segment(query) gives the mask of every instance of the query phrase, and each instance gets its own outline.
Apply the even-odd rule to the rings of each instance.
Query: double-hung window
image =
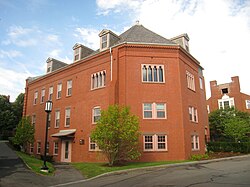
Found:
[[[37,142],[37,154],[40,154],[41,152],[41,142],[39,142],[41,141]]]
[[[54,149],[53,153],[54,155],[58,155],[59,145],[60,144],[56,141],[54,141]]]
[[[235,106],[234,103],[234,98],[228,98],[230,97],[226,95],[222,97],[223,98],[218,100],[219,109],[223,109],[230,108]]]
[[[34,94],[34,100],[33,104],[36,105],[37,104],[38,96],[38,92],[37,90]]]
[[[34,113],[32,116],[31,122],[34,127],[36,123],[36,115]]]
[[[53,90],[53,86],[52,85],[49,89],[49,91],[48,100],[52,101]]]
[[[188,88],[194,91],[195,91],[195,82],[194,75],[187,71],[186,72],[187,86]]]
[[[75,55],[74,53],[74,61],[76,61],[80,60],[80,46],[78,49],[77,47],[74,51]]]
[[[250,100],[246,100],[246,109],[250,109]]]
[[[92,123],[95,124],[97,123],[97,120],[98,122],[101,116],[101,111],[100,107],[94,107],[92,113],[92,117],[93,115],[92,119]]]
[[[65,111],[65,127],[69,127],[70,125],[70,121],[71,109],[69,108],[68,107]]]
[[[101,48],[103,49],[107,48],[108,44],[108,41],[107,36],[108,38],[107,33],[105,36],[104,34],[101,38]]]
[[[199,136],[197,135],[192,135],[191,138],[191,144],[192,150],[199,150],[200,149],[199,146]]]
[[[34,152],[34,144],[32,143],[30,143],[30,153],[33,154]]]
[[[68,80],[67,83],[67,93],[66,94],[67,96],[71,96],[72,94],[72,80]]]
[[[143,118],[146,119],[166,119],[166,104],[164,103],[143,103]]]
[[[99,147],[98,146],[95,141],[93,141],[90,137],[89,139],[89,151],[100,151]]]
[[[190,121],[194,122],[198,122],[198,113],[196,108],[191,106],[189,106],[189,117]]]
[[[62,83],[59,83],[57,86],[57,99],[60,99],[61,98],[62,90]]]
[[[148,135],[144,135],[143,137],[144,147],[144,151],[167,151],[167,136],[164,134],[152,134]]]
[[[45,89],[42,89],[41,92],[41,103],[44,103],[45,93]]]
[[[142,64],[142,82],[146,82],[159,83],[163,83],[165,81],[164,78],[164,66],[162,65],[156,65],[146,64]]]
[[[59,128],[60,124],[60,110],[56,110],[55,115],[55,128]]]

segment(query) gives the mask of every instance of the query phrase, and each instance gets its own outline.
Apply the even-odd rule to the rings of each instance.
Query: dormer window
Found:
[[[76,61],[80,60],[80,48],[76,48],[75,51],[74,57],[74,61]]]
[[[107,43],[107,35],[103,35],[105,36],[102,36],[101,41],[102,39],[101,43],[102,41],[102,49],[107,48],[108,44]]]
[[[51,61],[47,63],[47,73],[53,72],[52,71],[52,61]]]
[[[220,91],[222,91],[222,94],[228,94],[228,88],[224,88]]]

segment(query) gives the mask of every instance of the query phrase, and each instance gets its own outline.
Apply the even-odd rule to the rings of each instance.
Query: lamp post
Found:
[[[52,110],[52,105],[53,105],[52,101],[48,100],[47,102],[46,100],[45,107],[45,112],[47,113],[46,128],[45,138],[44,149],[44,154],[43,159],[44,163],[42,169],[41,167],[41,171],[49,172],[48,171],[48,167],[46,166],[46,162],[47,146],[48,130],[49,115]]]

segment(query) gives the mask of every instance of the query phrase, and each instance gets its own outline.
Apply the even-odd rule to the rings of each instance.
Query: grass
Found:
[[[163,161],[159,162],[137,162],[127,163],[126,165],[122,166],[116,166],[110,167],[106,164],[108,163],[72,163],[73,166],[77,169],[87,178],[91,178],[99,175],[102,174],[114,171],[126,170],[127,169],[140,168],[152,166],[156,166],[170,164],[176,163],[189,162],[187,161]]]
[[[53,175],[53,174],[55,170],[55,169],[51,163],[47,162],[46,163],[46,164],[49,169],[49,173],[43,172],[40,171],[40,170],[43,165],[43,161],[34,157],[35,156],[31,156],[22,152],[18,152],[20,151],[16,152],[19,157],[31,168],[31,170],[37,173],[45,175]]]

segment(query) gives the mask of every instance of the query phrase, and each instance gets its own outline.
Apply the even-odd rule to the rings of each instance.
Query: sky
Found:
[[[218,84],[231,82],[231,77],[235,76],[239,76],[241,85],[241,91],[250,95],[249,75],[250,71],[250,0],[76,0],[72,1],[64,0],[0,0],[0,95],[10,95],[10,100],[14,101],[19,94],[25,92],[25,80],[29,77],[39,76],[45,74],[46,70],[46,60],[50,57],[63,61],[69,64],[73,62],[73,52],[72,48],[76,43],[80,43],[89,47],[95,50],[98,49],[99,41],[98,35],[102,29],[107,29],[111,30],[118,35],[126,30],[135,24],[137,20],[145,27],[155,32],[168,39],[181,34],[188,33],[190,39],[189,44],[190,52],[201,64],[204,69],[207,97],[210,98],[210,88],[209,81],[217,80]]]

